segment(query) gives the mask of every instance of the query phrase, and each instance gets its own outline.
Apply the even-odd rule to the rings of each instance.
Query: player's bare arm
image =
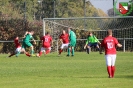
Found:
[[[63,44],[63,40],[61,39],[58,40],[62,43],[60,44]]]
[[[26,36],[29,32],[27,30],[22,38],[25,38]]]
[[[84,44],[84,49],[86,49],[88,42],[88,41],[87,39],[85,46]]]
[[[86,49],[87,45],[88,44],[85,44],[84,49]]]
[[[41,44],[43,44],[43,40],[41,40]]]
[[[33,37],[31,38],[35,45],[36,43],[36,41]]]
[[[98,41],[98,44],[100,44],[102,43]]]
[[[118,47],[122,47],[122,46],[119,42],[117,45]]]
[[[36,42],[34,38],[32,39],[34,42],[35,45],[36,43]]]

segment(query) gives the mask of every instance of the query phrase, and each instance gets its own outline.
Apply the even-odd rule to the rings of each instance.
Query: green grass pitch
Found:
[[[105,63],[104,54],[101,55],[97,52],[91,52],[89,55],[84,52],[75,52],[75,56],[73,57],[66,57],[66,52],[59,57],[58,57],[57,53],[51,53],[45,56],[43,54],[41,58],[33,57],[26,57],[26,56],[22,54],[17,58],[14,56],[10,58],[6,58],[7,54],[1,54],[0,57],[0,88],[133,88],[133,53],[131,52],[118,52],[117,56],[115,78],[108,78],[106,67]]]

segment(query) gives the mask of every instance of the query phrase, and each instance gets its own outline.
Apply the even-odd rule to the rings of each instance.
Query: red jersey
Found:
[[[104,47],[105,51],[105,55],[110,54],[116,54],[116,45],[118,44],[118,40],[114,37],[110,36],[108,36],[104,38],[101,44],[101,47]]]
[[[41,39],[43,42],[42,47],[49,48],[51,46],[52,38],[51,36],[47,35],[43,36]]]
[[[59,38],[62,39],[63,43],[65,44],[69,43],[69,36],[66,32],[66,34],[61,34]]]
[[[16,38],[14,39],[15,47],[17,48],[21,47],[21,45],[18,39]]]

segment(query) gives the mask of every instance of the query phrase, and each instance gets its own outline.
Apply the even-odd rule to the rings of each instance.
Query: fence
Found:
[[[118,41],[124,46],[121,48],[116,49],[119,51],[128,52],[132,52],[133,50],[133,44],[132,46],[133,42],[133,38],[123,38],[125,39],[122,38],[118,38]],[[2,54],[6,53],[10,53],[15,51],[15,46],[13,41],[0,41],[0,53],[4,53]],[[83,48],[85,44],[86,39],[77,39],[77,43],[75,49],[76,51],[81,52],[85,52],[84,48]],[[37,44],[35,45],[34,46],[35,53],[39,52],[39,51],[41,47],[41,45],[39,40],[36,40]],[[53,47],[52,50],[52,52],[57,52],[60,45],[58,42],[58,40],[54,40],[54,46],[58,46],[57,47]],[[97,49],[93,47],[91,50],[92,52],[96,52],[97,50]],[[30,52],[30,50],[28,49],[26,50]],[[100,41],[103,39],[99,39]]]
[[[83,47],[89,31],[92,31],[95,36],[100,40],[101,40],[105,37],[107,33],[106,32],[107,29],[112,29],[113,31],[113,36],[117,37],[119,41],[123,46],[123,47],[116,50],[123,51],[133,51],[133,25],[132,27],[133,21],[133,17],[88,17],[84,18],[47,18],[43,19],[43,26],[41,22],[35,25],[34,23],[32,24],[30,23],[29,25],[27,22],[27,29],[29,30],[34,29],[35,33],[35,35],[34,36],[38,43],[35,46],[35,51],[38,52],[38,51],[41,46],[39,42],[40,36],[42,36],[42,34],[45,34],[45,31],[49,31],[51,34],[54,40],[54,46],[52,50],[54,52],[58,51],[59,45],[61,44],[58,44],[58,38],[61,33],[62,29],[67,29],[67,27],[72,27],[77,37],[77,44],[75,48],[76,51],[84,51]],[[8,53],[14,51],[14,45],[12,39],[17,35],[21,37],[24,33],[25,30],[22,30],[21,22],[18,20],[13,20],[15,21],[10,20],[8,20],[3,22],[2,21],[1,25],[6,28],[2,28],[1,26],[0,31],[0,53]],[[15,25],[13,25],[13,21],[14,23],[15,24],[16,22],[19,24]],[[84,25],[84,20],[86,23],[86,28]],[[92,48],[92,51],[96,51],[97,50]],[[10,25],[10,21],[12,22],[12,25]],[[33,28],[29,28],[30,25]],[[43,27],[43,30],[40,29]]]

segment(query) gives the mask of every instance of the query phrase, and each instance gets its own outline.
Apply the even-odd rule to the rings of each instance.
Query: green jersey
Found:
[[[86,44],[91,43],[96,43],[100,41],[93,35],[91,37],[90,35],[87,39]]]
[[[33,36],[29,34],[27,34],[25,38],[24,37],[23,42],[29,42],[32,38],[33,40]]]
[[[70,31],[69,34],[69,41],[71,42],[72,41],[76,41],[76,34],[72,31]]]

